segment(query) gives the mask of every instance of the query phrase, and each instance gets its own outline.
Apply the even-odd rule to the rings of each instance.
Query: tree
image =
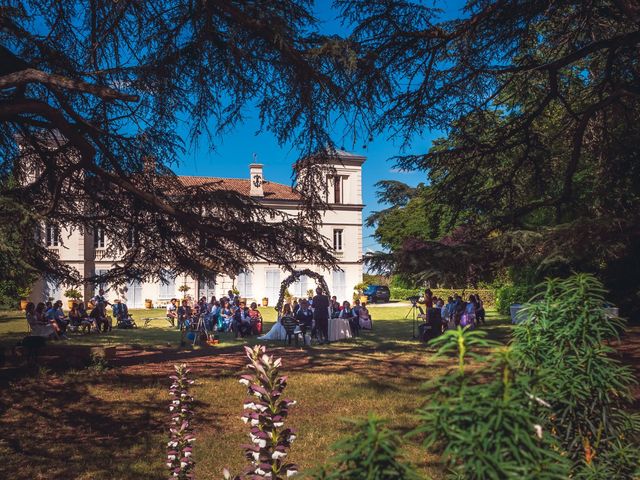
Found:
[[[441,129],[445,136],[424,154],[396,157],[399,168],[427,170],[429,189],[423,201],[428,210],[443,203],[451,209],[447,228],[437,240],[411,237],[393,258],[385,258],[401,269],[419,273],[421,266],[429,265],[432,275],[445,270],[467,275],[461,268],[474,264],[487,274],[506,265],[533,264],[540,275],[579,269],[597,272],[609,278],[613,269],[625,291],[617,290],[618,298],[639,291],[640,193],[637,177],[640,106],[639,43],[640,7],[633,1],[556,2],[528,1],[467,1],[463,17],[449,21],[438,21],[436,11],[409,2],[373,3],[367,8],[355,9],[356,2],[340,2],[344,13],[357,23],[354,35],[362,49],[362,93],[371,104],[386,105],[371,122],[380,129],[390,128],[405,141],[427,129]]]
[[[122,260],[104,279],[161,277],[163,265],[175,265],[175,273],[205,274],[222,271],[237,272],[259,258],[290,268],[298,260],[330,267],[336,264],[323,237],[313,227],[323,206],[321,180],[326,178],[326,157],[333,154],[329,126],[348,109],[344,93],[348,67],[340,40],[319,34],[309,1],[247,2],[212,0],[197,3],[186,0],[101,2],[94,0],[71,2],[15,0],[0,8],[0,193],[3,218],[13,211],[16,224],[37,224],[46,218],[86,232],[99,226],[110,239],[109,249],[122,255]],[[246,105],[256,105],[264,128],[299,149],[301,159],[295,166],[303,212],[299,222],[286,222],[287,235],[283,235],[285,217],[215,183],[183,187],[171,169],[186,143],[174,133],[179,122],[187,122],[192,142],[205,134],[213,146],[216,136],[241,121]],[[38,249],[22,257],[30,268],[70,278],[53,257]]]

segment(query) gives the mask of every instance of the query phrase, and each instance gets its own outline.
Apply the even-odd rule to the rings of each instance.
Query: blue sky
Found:
[[[249,107],[246,111],[246,122],[237,125],[232,131],[217,139],[215,151],[210,151],[207,146],[207,142],[203,141],[198,148],[192,148],[180,159],[175,171],[181,175],[219,176],[234,178],[247,178],[249,174],[248,165],[252,162],[255,153],[258,162],[264,164],[264,176],[266,180],[287,184],[291,183],[291,166],[298,157],[298,153],[289,146],[281,146],[270,132],[255,133],[261,129],[257,113]],[[392,157],[401,153],[416,153],[427,151],[433,139],[439,137],[438,132],[430,132],[419,138],[415,138],[411,146],[405,151],[401,152],[399,144],[383,136],[376,137],[363,148],[363,141],[359,140],[355,145],[344,144],[345,149],[354,153],[365,155],[367,160],[363,166],[363,202],[366,206],[363,213],[364,219],[373,211],[385,208],[377,202],[375,183],[381,180],[394,179],[413,185],[426,180],[426,172],[400,172],[393,168]],[[316,2],[316,15],[322,20],[327,31],[334,33],[345,33],[339,23],[335,21],[335,15],[330,6],[330,2]],[[457,16],[460,7],[464,2],[456,0],[450,1],[425,2],[443,9],[443,17]],[[373,229],[364,227],[363,251],[380,249],[373,237]],[[336,132],[337,137],[342,132]]]

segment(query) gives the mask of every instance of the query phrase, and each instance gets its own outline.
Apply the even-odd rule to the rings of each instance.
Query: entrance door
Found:
[[[208,302],[211,298],[211,297],[215,295],[216,280],[215,277],[211,279],[200,278],[198,282],[199,291],[198,292],[198,299],[205,296]]]

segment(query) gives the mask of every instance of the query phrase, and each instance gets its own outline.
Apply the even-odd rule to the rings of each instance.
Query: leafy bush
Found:
[[[573,462],[573,473],[584,478],[604,478],[631,479],[637,467],[623,466],[629,458],[625,453],[631,445],[637,451],[640,434],[640,416],[628,413],[633,399],[631,387],[636,383],[631,368],[622,365],[614,356],[615,350],[606,343],[616,339],[625,326],[621,319],[607,317],[603,309],[605,290],[596,278],[587,274],[577,274],[565,280],[551,279],[542,285],[542,292],[524,307],[528,313],[528,319],[515,328],[512,343],[521,371],[539,376],[532,394],[544,399],[552,408],[539,411],[548,426],[554,431],[564,451]],[[619,472],[613,477],[604,474],[612,469]]]
[[[462,295],[467,299],[469,295],[473,294],[480,295],[485,307],[494,307],[496,300],[496,294],[494,290],[490,289],[460,288],[452,289],[440,288],[442,289],[431,289],[434,296],[446,299],[456,293]],[[424,295],[425,288],[409,289],[390,287],[391,299],[398,300],[404,300],[411,296],[420,296]]]
[[[370,414],[365,421],[352,421],[355,432],[350,436],[338,442],[332,447],[334,451],[338,452],[331,464],[323,466],[321,470],[311,477],[315,480],[412,480],[420,478],[412,466],[404,461],[401,454],[401,440],[395,432],[387,428],[384,421]]]
[[[466,368],[467,359],[480,357],[469,348],[488,348],[498,346],[493,342],[487,341],[485,332],[458,328],[447,332],[432,341],[431,345],[440,347],[438,354],[456,354],[458,367],[426,384],[428,403],[418,411],[420,423],[412,434],[423,436],[423,446],[438,452],[454,477],[464,479],[567,479],[567,461],[557,451],[556,443],[549,430],[541,429],[539,418],[532,407],[535,400],[531,395],[531,377],[517,372],[514,366],[514,357],[509,349],[504,349],[492,356],[489,366],[483,370],[469,373]]]
[[[523,284],[521,285],[505,285],[501,287],[496,291],[495,300],[496,301],[495,305],[498,312],[503,315],[510,315],[510,306],[513,304],[522,304],[530,300],[536,291],[535,285]]]
[[[395,287],[390,287],[390,293],[391,299],[396,300],[404,300],[411,296],[420,296],[424,293],[424,289],[410,289]]]

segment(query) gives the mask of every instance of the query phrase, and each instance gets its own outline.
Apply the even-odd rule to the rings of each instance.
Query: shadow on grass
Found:
[[[91,376],[86,373],[62,377],[35,370],[28,370],[34,376],[10,383],[4,381],[0,384],[3,392],[0,403],[0,451],[4,459],[0,471],[11,472],[11,478],[20,479],[50,478],[55,479],[90,478],[95,479],[164,478],[162,437],[166,429],[168,396],[133,394],[134,399],[124,400],[113,392],[123,388],[133,391],[144,389],[150,379],[129,377],[125,381],[112,375]],[[95,384],[101,384],[99,396],[93,392]]]

